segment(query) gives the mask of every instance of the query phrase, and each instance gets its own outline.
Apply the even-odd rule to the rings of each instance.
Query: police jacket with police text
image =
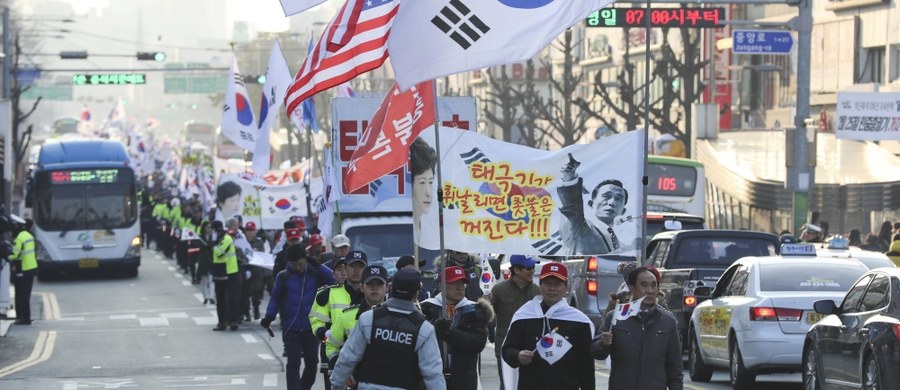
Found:
[[[276,276],[275,282],[267,308],[266,313],[266,318],[274,318],[280,314],[283,331],[298,331],[311,330],[308,316],[312,307],[317,290],[321,287],[328,284],[334,284],[335,281],[331,270],[324,266],[308,263],[305,271],[301,273],[289,267]]]
[[[380,359],[387,361],[393,360],[394,356],[372,357],[370,354],[367,358],[373,361],[363,361],[367,351],[372,342],[374,310],[370,310],[360,315],[358,323],[341,349],[336,365],[331,377],[332,388],[342,388],[346,386],[347,380],[357,369]],[[429,322],[422,322],[418,329],[413,348],[417,362],[417,367],[413,367],[397,372],[384,372],[383,375],[415,375],[420,376],[427,390],[445,390],[446,386],[442,370],[442,363],[434,328]],[[391,298],[380,307],[393,311],[401,316],[416,312],[416,308],[411,301]],[[360,390],[375,389],[401,389],[402,387],[392,387],[372,381],[365,381],[358,378]],[[407,372],[414,369],[418,369],[418,374]]]
[[[661,390],[683,390],[682,348],[676,319],[674,315],[657,304],[650,309],[612,325],[613,312],[607,313],[597,334],[613,330],[613,342],[611,346],[605,346],[596,338],[591,348],[591,352],[594,357],[601,360],[611,357],[611,367],[609,379],[609,389]]]
[[[476,389],[478,385],[478,374],[477,369],[479,355],[486,345],[488,324],[493,318],[493,310],[489,302],[485,299],[479,299],[476,303],[464,298],[449,310],[454,313],[450,323],[450,327],[446,329],[436,328],[439,348],[444,346],[443,342],[447,343],[448,348],[447,355],[450,362],[450,376],[448,382],[448,389],[453,390]],[[436,297],[428,299],[421,304],[422,311],[428,321],[433,323],[441,317],[443,295],[439,293]]]

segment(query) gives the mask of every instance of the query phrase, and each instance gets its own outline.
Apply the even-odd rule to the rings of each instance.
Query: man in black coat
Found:
[[[445,268],[446,290],[421,304],[422,311],[428,321],[434,325],[442,355],[447,379],[447,390],[475,390],[478,386],[478,373],[477,369],[480,352],[484,349],[487,337],[487,325],[493,318],[493,311],[489,302],[482,298],[475,303],[465,297],[466,287],[469,281],[463,268],[455,266]],[[445,344],[448,351],[443,350]]]

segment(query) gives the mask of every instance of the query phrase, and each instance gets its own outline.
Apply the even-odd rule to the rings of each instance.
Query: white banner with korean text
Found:
[[[643,159],[643,132],[635,131],[604,138],[585,145],[575,145],[553,151],[540,150],[492,139],[470,132],[442,126],[440,132],[444,232],[446,248],[468,252],[511,253],[529,255],[597,255],[610,253],[636,255],[641,232]],[[437,181],[433,170],[413,169],[413,201],[415,238],[422,248],[439,249]],[[434,158],[434,153],[422,152],[418,148],[434,148],[435,130],[431,128],[422,133],[411,151],[411,166],[436,167],[435,161],[420,162],[417,158]],[[418,183],[431,184],[431,192],[421,194],[415,189]]]
[[[835,133],[838,138],[858,140],[900,140],[900,93],[872,92],[838,92],[837,105],[837,119],[835,125]]]

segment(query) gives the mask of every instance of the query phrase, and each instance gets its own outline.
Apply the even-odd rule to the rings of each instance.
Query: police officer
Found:
[[[35,255],[35,247],[34,238],[30,232],[31,223],[14,214],[10,216],[14,226],[14,236],[13,251],[10,257],[11,273],[13,280],[16,295],[15,300],[15,306],[17,314],[15,324],[22,325],[28,325],[32,324],[30,306],[30,301],[34,278],[37,272],[37,263]]]
[[[331,378],[332,387],[336,389],[343,388],[352,374],[359,385],[359,389],[378,388],[421,389],[423,384],[427,390],[446,390],[446,383],[443,376],[440,355],[434,329],[415,308],[414,303],[421,288],[420,276],[413,270],[399,270],[394,276],[391,288],[392,297],[383,305],[360,315],[359,322],[342,348]],[[418,371],[409,369],[418,366]]]
[[[335,350],[339,347],[332,344],[326,337],[326,332],[330,329],[333,319],[340,314],[343,310],[352,305],[358,305],[363,299],[361,288],[362,274],[367,265],[367,257],[365,253],[358,251],[354,251],[338,259],[338,263],[342,261],[347,264],[347,278],[342,285],[333,285],[324,287],[318,291],[312,309],[309,314],[309,319],[314,333],[318,339],[323,341],[322,362],[321,372],[326,373],[329,369],[327,349]],[[328,390],[330,384],[326,384],[326,390]]]
[[[362,291],[365,297],[361,303],[353,305],[343,310],[334,318],[331,328],[326,333],[326,353],[329,370],[333,370],[341,347],[357,323],[361,314],[375,307],[384,303],[387,291],[387,280],[388,272],[384,267],[376,265],[368,265],[363,272],[362,281]]]
[[[230,326],[230,330],[237,330],[241,319],[238,311],[240,288],[240,281],[237,257],[232,237],[225,232],[224,226],[221,221],[213,221],[212,225],[218,239],[213,248],[213,256],[212,273],[215,286],[215,293],[217,304],[218,325],[212,330],[217,331],[223,331]]]

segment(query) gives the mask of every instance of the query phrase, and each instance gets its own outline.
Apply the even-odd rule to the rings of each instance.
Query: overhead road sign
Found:
[[[73,85],[77,86],[88,85],[137,85],[146,83],[146,75],[142,73],[105,73],[103,74],[77,74],[73,75],[72,80]]]
[[[762,54],[785,55],[790,54],[794,41],[790,31],[780,30],[732,30],[732,52],[735,54]]]
[[[682,28],[711,28],[720,27],[726,14],[724,8],[650,8],[650,15],[651,27],[658,28],[665,27]],[[646,28],[647,8],[636,7],[634,8],[604,8],[590,14],[585,21],[586,27],[629,27]]]

